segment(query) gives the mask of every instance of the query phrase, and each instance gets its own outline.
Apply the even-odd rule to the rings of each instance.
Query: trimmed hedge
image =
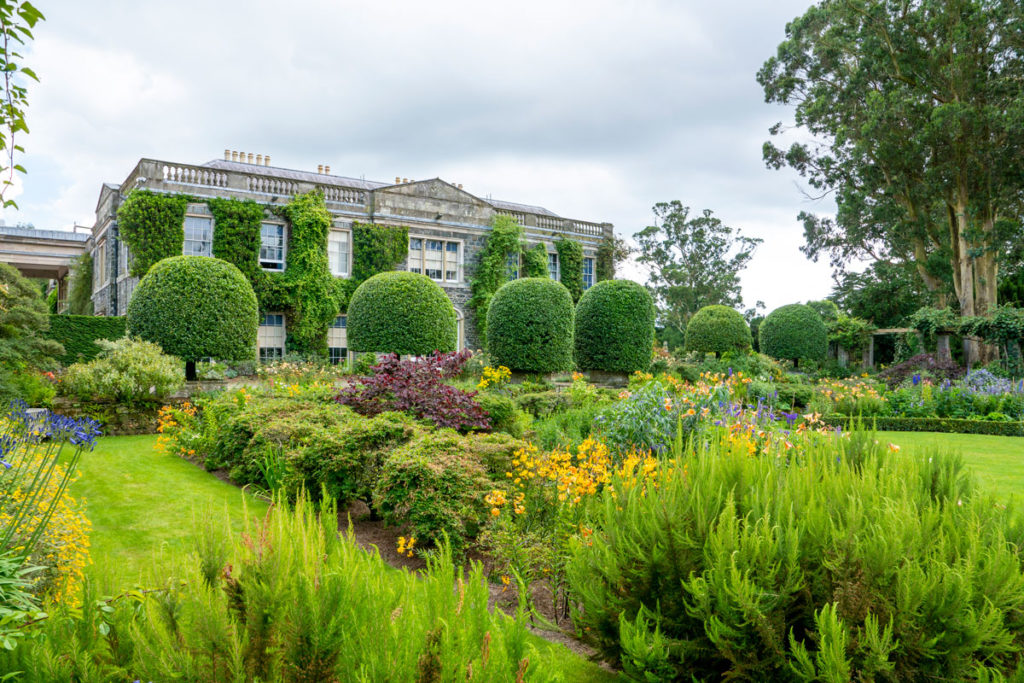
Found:
[[[689,352],[713,353],[717,356],[728,351],[739,352],[751,351],[752,339],[750,327],[740,313],[722,304],[702,307],[688,322],[685,333],[684,351]]]
[[[348,306],[348,343],[350,350],[358,352],[393,353],[401,355],[427,355],[435,351],[448,352],[454,351],[457,343],[457,319],[452,303],[440,286],[424,275],[405,271],[378,273],[364,282],[354,291]]]
[[[574,310],[571,297],[564,285],[547,278],[525,278],[506,283],[494,294],[487,315],[487,350],[495,366],[503,365],[514,371],[542,373],[571,370],[573,366],[573,346]]]
[[[599,282],[583,293],[576,310],[575,351],[579,369],[629,373],[648,369],[655,333],[655,305],[648,291],[638,283],[627,280],[607,280]]]
[[[256,356],[256,336],[259,321],[257,299],[249,282],[237,267],[220,259],[197,256],[178,256],[162,260],[155,264],[138,284],[128,308],[127,327],[129,334],[159,344],[166,353],[178,356],[187,362],[209,357],[221,360],[253,360]]]
[[[792,360],[797,363],[800,359],[821,360],[825,358],[828,346],[828,338],[827,329],[819,314],[809,307],[801,304],[790,304],[772,311],[759,326],[759,346],[760,352],[778,359]]]
[[[928,432],[971,434],[977,434],[1003,436],[1024,436],[1024,421],[996,421],[932,417],[923,418],[905,417],[871,417],[859,418],[836,414],[824,416],[823,421],[832,426],[847,428],[852,422],[856,424],[861,423],[866,427],[881,431]]]
[[[77,362],[87,362],[95,358],[102,349],[94,342],[98,339],[115,340],[126,335],[126,319],[121,317],[84,316],[77,315],[50,315],[50,326],[45,336],[63,345],[65,354],[57,358],[62,365],[68,365]]]

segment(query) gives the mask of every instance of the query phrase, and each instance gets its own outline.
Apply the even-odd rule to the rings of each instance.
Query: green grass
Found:
[[[878,432],[879,440],[896,444],[907,450],[938,448],[961,453],[982,484],[998,495],[1005,497],[1024,494],[1024,438],[986,435],[906,432]]]
[[[78,500],[85,500],[87,517],[92,521],[91,552],[94,562],[104,575],[112,574],[129,581],[138,579],[141,572],[189,551],[194,539],[193,515],[225,512],[230,515],[235,530],[242,529],[246,505],[250,515],[264,515],[267,509],[266,504],[184,460],[155,450],[156,436],[100,437],[94,450],[83,454],[79,464],[80,478],[71,486],[71,493]]]

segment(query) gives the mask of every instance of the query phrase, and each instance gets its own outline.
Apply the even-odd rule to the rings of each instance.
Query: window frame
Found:
[[[328,236],[327,246],[329,270],[332,276],[346,278],[351,277],[353,256],[352,231],[350,228],[336,228],[332,226],[329,231]],[[336,234],[345,234],[347,237],[347,261],[345,270],[341,271],[335,271],[330,265],[332,258],[331,237]]]
[[[585,291],[596,284],[595,280],[596,270],[596,258],[584,256],[582,268],[582,274],[583,290]],[[588,261],[590,265],[589,281],[588,285],[588,277],[587,269]]]
[[[212,250],[215,226],[215,221],[212,215],[207,215],[193,211],[187,211],[183,220],[183,230],[184,236],[182,250],[182,255],[190,256],[213,257]],[[209,254],[199,253],[200,254],[186,252],[186,245],[190,242],[199,242],[203,244],[208,242],[205,240],[190,240],[187,231],[188,218],[197,218],[209,221]]]
[[[558,253],[557,251],[548,251],[548,261],[547,265],[549,277],[557,282],[560,281],[561,270],[561,266]],[[554,265],[554,270],[552,274],[552,258]]]
[[[347,337],[347,314],[338,314],[329,326],[327,336],[328,358],[330,363],[335,365],[347,361],[348,356]],[[335,334],[339,334],[342,338],[344,345],[340,346],[331,343],[338,340],[332,338]],[[342,330],[342,333],[335,333],[334,330]]]
[[[265,271],[270,272],[284,272],[286,268],[288,240],[287,227],[286,223],[270,220],[263,220],[260,224],[260,237],[259,260],[260,268]],[[263,228],[266,225],[270,225],[280,227],[281,251],[281,260],[263,259],[264,241],[263,243]],[[279,263],[281,268],[266,267],[264,263]]]
[[[106,270],[107,258],[107,251],[108,239],[105,235],[98,243],[94,251],[94,292],[98,291],[107,285],[108,279]],[[99,259],[95,258],[98,253]]]
[[[462,284],[464,279],[465,240],[461,238],[446,238],[432,237],[416,234],[409,234],[406,263],[406,271],[417,272],[426,275],[433,281],[443,285],[453,285]],[[439,242],[443,245],[440,251],[441,259],[441,279],[430,277],[426,272],[426,246],[429,241]],[[448,244],[457,244],[456,257],[455,279],[447,279],[448,267]],[[420,244],[418,270],[413,270],[412,246],[413,240],[418,240]]]
[[[285,356],[287,333],[287,317],[283,312],[271,311],[260,311],[260,321],[257,332],[257,360],[261,363],[271,362],[275,360],[281,360]],[[281,329],[281,346],[267,346],[261,345],[261,332],[264,328]],[[270,316],[279,316],[281,321],[280,325],[270,325],[266,324],[266,319]],[[279,353],[273,354],[265,354],[263,350],[275,350]]]

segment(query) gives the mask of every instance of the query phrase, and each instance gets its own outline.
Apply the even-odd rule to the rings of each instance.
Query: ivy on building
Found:
[[[612,235],[604,237],[597,249],[596,260],[596,280],[601,281],[614,279],[617,265],[629,256],[631,249],[621,238]]]
[[[357,222],[352,225],[352,247],[353,251],[352,278],[357,285],[376,274],[394,269],[408,255],[408,228],[404,226],[385,226]]]
[[[258,293],[264,274],[259,265],[259,248],[262,222],[265,218],[266,213],[263,206],[254,201],[218,198],[207,199],[207,205],[214,219],[212,250],[214,256],[234,264],[250,281]]]
[[[582,277],[583,259],[582,245],[572,239],[560,238],[554,245],[558,254],[559,264],[559,277],[561,282],[569,291],[574,302],[578,302],[583,292],[583,281]]]
[[[188,203],[191,198],[187,195],[165,195],[143,190],[134,190],[124,201],[118,211],[119,238],[127,244],[133,256],[130,272],[131,276],[142,277],[153,264],[167,257],[181,255],[184,241],[184,219]]]
[[[512,217],[500,214],[495,216],[492,222],[491,231],[480,254],[471,284],[471,297],[467,305],[472,312],[479,339],[486,339],[486,325],[487,311],[494,293],[509,280],[508,260],[513,254],[518,258],[521,248],[522,229]]]
[[[529,248],[525,248],[522,252],[522,261],[523,277],[533,278],[534,277],[549,277],[547,247],[542,243],[538,243]]]

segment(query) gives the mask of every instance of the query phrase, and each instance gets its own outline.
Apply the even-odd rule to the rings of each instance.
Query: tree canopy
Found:
[[[659,203],[652,208],[656,218],[656,225],[649,226],[634,235],[638,245],[638,261],[650,269],[648,288],[654,296],[662,323],[682,333],[689,318],[704,306],[717,305],[738,308],[743,305],[738,273],[747,266],[756,248],[763,240],[744,236],[737,230],[726,225],[709,210],[691,218],[690,209],[677,200]]]
[[[838,208],[835,218],[802,213],[806,242],[803,251],[814,260],[825,253],[837,269],[861,257],[891,263],[911,263],[930,291],[941,290],[943,271],[949,269],[962,316],[983,314],[996,305],[999,255],[1011,240],[1020,238],[1024,168],[1024,11],[1017,0],[858,0],[822,0],[786,27],[786,39],[757,75],[767,101],[796,106],[795,121],[802,138],[783,149],[766,142],[763,155],[770,168],[793,167],[819,195],[833,194]],[[771,129],[773,136],[786,132],[781,123]]]

